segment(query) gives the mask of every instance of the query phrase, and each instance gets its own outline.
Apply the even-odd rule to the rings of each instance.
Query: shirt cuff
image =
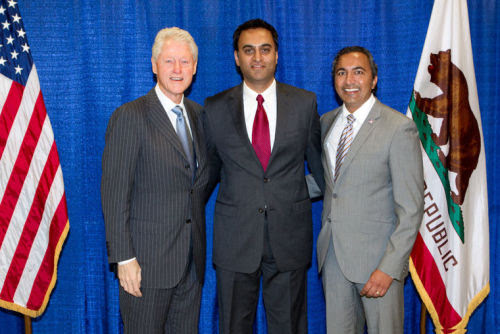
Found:
[[[136,260],[136,257],[126,260],[118,262],[118,265],[124,265],[133,261],[134,260]]]

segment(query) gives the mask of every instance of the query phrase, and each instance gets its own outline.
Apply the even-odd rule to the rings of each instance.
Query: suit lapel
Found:
[[[183,149],[182,145],[176,132],[172,125],[172,124],[156,94],[154,88],[149,91],[147,95],[147,104],[148,116],[151,120],[153,125],[157,128],[159,132],[163,134],[172,145],[176,149],[183,155],[187,161],[187,158]]]
[[[332,166],[332,162],[330,160],[330,155],[326,153],[326,149],[327,141],[333,129],[338,116],[341,114],[341,107],[334,110],[330,113],[325,115],[321,120],[321,139],[323,151],[322,157],[325,159],[326,164],[324,164],[325,176],[326,179],[329,184],[333,185],[333,171],[331,171],[330,166]]]
[[[330,134],[333,129],[333,127],[337,118],[340,114],[342,109],[340,107],[332,111],[332,113],[328,114],[322,119],[321,124],[321,139],[323,146],[326,145],[326,141]]]
[[[288,122],[291,117],[287,117],[287,112],[294,109],[289,105],[289,101],[285,87],[280,83],[276,81],[276,93],[277,109],[275,133],[275,137],[273,147],[268,165],[268,169],[272,162],[274,157],[280,148],[281,144],[285,138],[285,134],[288,127]]]
[[[236,132],[243,144],[248,154],[250,154],[257,165],[262,169],[262,167],[253,147],[247,130],[244,116],[243,93],[243,83],[234,89],[228,100],[228,109],[232,119]]]
[[[342,176],[349,166],[366,141],[373,130],[377,125],[377,121],[380,116],[380,111],[378,99],[373,106],[353,141],[349,150],[340,168],[337,180],[338,182]]]
[[[202,149],[201,145],[205,145],[200,137],[200,131],[199,127],[198,116],[191,105],[191,101],[184,97],[184,105],[186,109],[188,116],[193,140],[194,150],[195,155],[197,164],[198,164],[196,172],[196,177],[200,173],[203,168],[205,168],[206,156],[206,150]]]

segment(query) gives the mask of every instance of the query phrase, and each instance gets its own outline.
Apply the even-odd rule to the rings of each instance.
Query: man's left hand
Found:
[[[386,293],[390,286],[392,282],[393,278],[380,270],[376,269],[371,275],[369,279],[361,291],[359,295],[374,298],[383,297]]]

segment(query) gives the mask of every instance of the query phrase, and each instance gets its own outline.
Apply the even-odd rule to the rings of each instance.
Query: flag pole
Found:
[[[421,305],[420,324],[420,334],[426,334],[426,319],[427,309],[425,305],[422,300]]]
[[[25,333],[26,334],[32,334],[31,317],[27,316],[29,315],[24,315]]]

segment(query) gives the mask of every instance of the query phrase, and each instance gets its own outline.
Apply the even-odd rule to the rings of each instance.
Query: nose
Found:
[[[261,55],[260,50],[256,49],[254,54],[254,58],[256,61],[260,61]]]
[[[346,82],[349,84],[354,82],[354,74],[352,72],[348,71],[346,74]]]
[[[176,60],[174,63],[174,65],[173,69],[174,73],[179,73],[181,72],[181,68],[180,61]]]

